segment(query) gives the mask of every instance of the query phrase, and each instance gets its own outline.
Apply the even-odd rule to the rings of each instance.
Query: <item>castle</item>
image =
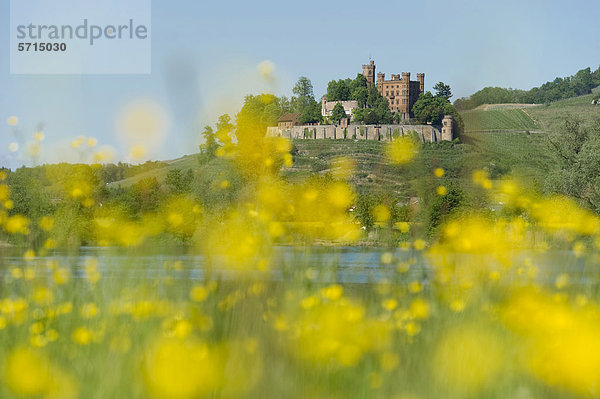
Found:
[[[299,121],[299,114],[287,114],[280,118],[278,127],[267,127],[267,137],[283,137],[291,139],[346,139],[387,141],[410,134],[416,134],[422,142],[452,141],[454,137],[454,123],[452,115],[447,115],[442,119],[442,126],[409,124],[409,120],[413,117],[412,112],[413,105],[424,91],[425,73],[417,73],[417,81],[410,81],[410,72],[404,72],[400,75],[392,73],[391,80],[385,80],[385,73],[376,73],[375,63],[372,59],[369,64],[361,66],[363,75],[370,86],[376,85],[378,92],[387,99],[390,111],[401,114],[404,124],[381,125],[362,125],[352,123],[352,111],[358,107],[358,102],[354,100],[346,101],[326,101],[326,97],[322,97],[322,116],[330,117],[333,109],[337,103],[341,103],[347,116],[339,125],[301,125]]]
[[[390,111],[400,113],[404,121],[413,117],[412,108],[414,104],[418,99],[420,94],[424,92],[424,85],[425,73],[417,73],[417,81],[410,81],[410,72],[403,72],[400,78],[400,74],[391,74],[391,80],[385,80],[385,73],[380,72],[376,74],[376,66],[372,59],[369,64],[362,66],[363,75],[367,81],[367,84],[372,85],[376,84],[377,89],[380,94],[388,100]],[[377,82],[375,82],[375,76],[377,76]]]
[[[385,80],[385,73],[376,73],[376,66],[372,59],[368,65],[362,65],[362,73],[366,80],[368,85],[376,85],[379,94],[387,99],[389,108],[391,112],[400,114],[402,120],[407,120],[413,117],[412,108],[414,104],[418,99],[420,94],[424,92],[424,85],[425,73],[417,73],[417,81],[410,81],[411,72],[403,72],[402,75],[396,74],[391,74],[391,80]],[[352,120],[352,111],[358,107],[358,102],[354,100],[346,101],[327,101],[324,96],[322,99],[322,116],[326,117],[330,117],[334,107],[337,103],[341,103],[349,119]],[[375,83],[375,76],[377,76],[377,80]]]

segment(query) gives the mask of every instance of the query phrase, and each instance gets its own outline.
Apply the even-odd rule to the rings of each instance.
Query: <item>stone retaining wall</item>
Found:
[[[415,132],[423,142],[438,142],[443,140],[452,141],[453,137],[447,134],[443,135],[441,126],[425,125],[356,125],[352,124],[345,128],[335,125],[297,126],[287,129],[276,127],[269,127],[267,131],[267,136],[272,137],[283,137],[291,139],[344,139],[367,140],[387,141]]]

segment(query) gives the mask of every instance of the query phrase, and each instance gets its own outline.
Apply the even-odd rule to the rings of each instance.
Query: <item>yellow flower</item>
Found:
[[[54,225],[54,219],[50,216],[45,216],[40,219],[39,224],[40,228],[45,231],[49,231],[53,229]]]
[[[9,389],[15,394],[23,396],[39,396],[45,394],[51,381],[51,366],[47,358],[32,350],[24,348],[20,348],[13,351],[7,358],[5,363],[4,380]]]
[[[72,336],[73,341],[81,345],[87,345],[91,343],[93,339],[93,335],[92,331],[85,327],[79,327],[73,331]]]
[[[35,257],[35,252],[32,250],[28,250],[24,253],[23,257],[26,261],[30,261],[34,259]]]
[[[29,220],[25,216],[19,215],[15,215],[8,218],[5,223],[4,226],[5,231],[10,234],[28,234],[29,230],[28,228],[29,224]]]
[[[492,188],[492,183],[487,172],[482,170],[476,170],[473,174],[472,178],[475,184],[479,185],[485,189],[488,190]]]
[[[63,285],[69,282],[70,278],[70,273],[68,269],[64,267],[60,267],[55,270],[54,271],[53,276],[54,282],[58,285]]]
[[[441,196],[445,196],[446,195],[448,191],[446,187],[444,186],[438,186],[436,190],[437,195]]]
[[[390,311],[395,310],[398,305],[398,303],[396,299],[390,298],[382,301],[382,307],[387,310]]]
[[[190,292],[190,299],[195,302],[203,302],[208,296],[210,292],[209,291],[206,287],[199,285],[193,286]]]
[[[407,222],[397,222],[396,224],[395,222],[395,227],[403,233],[408,233],[410,229],[410,224]]]
[[[421,239],[418,239],[414,241],[413,245],[415,249],[419,251],[423,250],[427,246],[427,242],[425,240]]]
[[[391,217],[391,213],[388,207],[384,205],[380,204],[373,208],[373,218],[374,216],[376,222],[380,223],[384,223],[388,221]]]
[[[444,176],[445,174],[445,172],[443,168],[436,168],[434,171],[434,173],[435,177],[440,178]]]
[[[88,319],[96,317],[99,312],[99,310],[96,304],[92,302],[93,303],[88,303],[83,305],[80,310],[80,314],[82,318],[87,319]]]
[[[342,297],[343,293],[343,289],[341,285],[332,285],[330,286],[322,289],[321,292],[322,296],[328,299],[333,301],[337,300]]]
[[[412,315],[415,319],[425,319],[429,317],[430,312],[430,308],[428,303],[422,299],[418,298],[413,300],[410,306],[410,311]]]
[[[0,184],[0,201],[4,201],[8,200],[10,196],[10,191],[11,193],[9,186],[5,184]]]
[[[45,305],[50,304],[53,300],[54,296],[52,291],[46,287],[39,287],[33,291],[32,299],[39,305]]]
[[[389,252],[386,252],[382,254],[380,259],[382,264],[391,264],[393,260],[393,253]]]
[[[161,340],[156,342],[149,348],[144,357],[143,368],[144,382],[147,390],[152,396],[163,399],[185,399],[203,397],[222,385],[223,362],[219,353],[201,341],[193,340]]]
[[[391,161],[395,163],[401,164],[405,164],[409,162],[415,158],[418,153],[419,145],[418,141],[410,136],[404,136],[394,140],[386,146],[386,154]]]
[[[423,289],[423,284],[422,284],[418,281],[413,281],[408,285],[409,292],[414,293],[418,293],[422,291]]]

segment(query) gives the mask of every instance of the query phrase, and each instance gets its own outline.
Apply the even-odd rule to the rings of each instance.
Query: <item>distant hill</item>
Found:
[[[440,167],[445,169],[449,180],[457,179],[469,181],[473,170],[484,168],[490,172],[492,178],[496,178],[515,170],[523,171],[529,175],[543,177],[547,163],[552,161],[548,154],[544,134],[527,134],[515,132],[487,133],[486,134],[466,132],[462,138],[462,143],[441,142],[424,144],[418,159],[405,167],[391,164],[384,154],[386,142],[357,140],[293,140],[294,164],[282,171],[283,178],[291,182],[303,180],[313,174],[326,174],[332,172],[335,160],[341,157],[351,158],[355,164],[354,171],[349,181],[357,191],[374,193],[381,192],[395,193],[397,197],[406,201],[418,195],[423,176],[432,173],[435,168]],[[146,178],[156,178],[159,183],[163,182],[168,171],[174,168],[182,170],[193,169],[197,174],[212,173],[210,165],[200,166],[196,155],[189,155],[178,159],[166,162],[168,165],[119,181],[111,183],[111,187],[123,186],[128,187]]]
[[[553,102],[546,105],[524,104],[503,104],[481,105],[474,109],[461,112],[466,132],[475,132],[496,130],[517,131],[525,132],[551,131],[560,125],[566,115],[571,115],[579,117],[586,124],[592,123],[596,117],[600,117],[600,107],[591,103],[594,95],[590,94]]]
[[[482,89],[468,97],[455,100],[454,105],[459,111],[473,109],[481,105],[486,104],[520,103],[533,104],[543,104],[565,99],[589,94],[600,85],[600,67],[593,72],[589,67],[579,71],[574,75],[563,78],[558,77],[552,81],[546,82],[539,87],[535,87],[529,90],[524,90],[496,87],[487,87]]]
[[[108,186],[129,186],[138,182],[146,178],[156,178],[159,182],[163,182],[169,170],[174,169],[179,169],[183,171],[190,169],[194,170],[198,168],[198,160],[196,155],[186,155],[176,159],[167,161],[163,161],[164,166],[140,173],[136,174],[133,176],[120,180],[109,183]]]

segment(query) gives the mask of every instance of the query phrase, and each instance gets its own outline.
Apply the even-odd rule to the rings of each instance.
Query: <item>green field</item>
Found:
[[[594,95],[586,95],[556,102],[527,109],[527,111],[536,122],[540,125],[542,129],[548,132],[554,131],[561,126],[565,117],[569,115],[580,118],[585,125],[591,125],[596,119],[600,117],[600,106],[591,104]]]
[[[461,115],[465,124],[465,131],[501,130],[535,130],[541,127],[526,113],[529,112],[522,109],[477,109],[464,112]]]
[[[518,130],[522,131],[533,130],[543,130],[547,132],[555,130],[561,123],[564,118],[569,115],[578,117],[588,125],[600,116],[600,107],[590,104],[594,95],[586,95],[555,102],[545,105],[540,105],[531,107],[515,108],[516,104],[496,104],[492,106],[483,106],[473,110],[466,111],[461,113],[465,126],[465,132],[496,130]]]

